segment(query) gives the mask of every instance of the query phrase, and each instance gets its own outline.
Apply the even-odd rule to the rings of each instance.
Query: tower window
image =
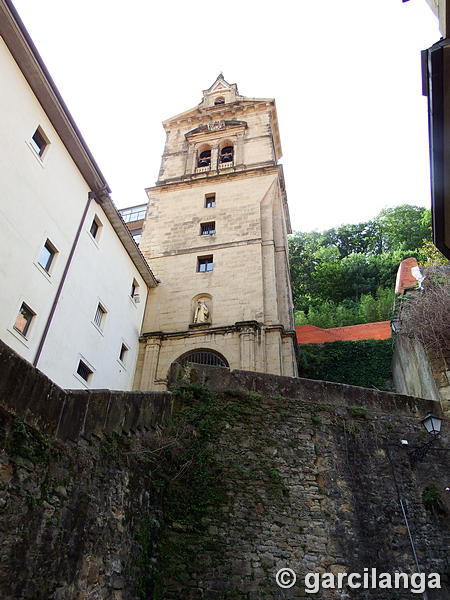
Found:
[[[213,256],[211,255],[212,256],[202,257],[198,257],[198,262],[197,271],[200,272],[205,272],[212,271],[213,269]]]
[[[205,167],[209,167],[211,163],[211,149],[207,149],[200,152],[200,153],[198,161],[198,168]]]
[[[88,382],[93,372],[86,364],[85,362],[84,362],[80,359],[77,369],[77,373],[84,381]]]
[[[202,223],[201,226],[201,235],[211,235],[216,233],[215,226],[215,222],[210,222],[206,223]]]
[[[15,321],[14,325],[14,329],[22,335],[26,337],[35,314],[25,303],[22,303],[21,307]]]
[[[32,137],[30,143],[32,147],[38,155],[38,156],[42,158],[46,149],[49,145],[49,141],[46,137],[42,129],[38,127]]]
[[[220,156],[220,164],[223,164],[233,162],[233,146],[226,146],[221,149]]]
[[[214,194],[206,194],[205,199],[205,207],[208,208],[214,207],[216,203],[216,195]]]
[[[225,99],[222,97],[220,97],[215,100],[214,105],[220,105],[225,104]]]
[[[51,265],[55,256],[57,252],[55,248],[48,239],[47,239],[41,251],[38,261],[39,265],[48,273],[50,270]]]

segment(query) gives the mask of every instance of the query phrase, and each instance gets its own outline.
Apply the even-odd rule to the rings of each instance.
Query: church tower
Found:
[[[165,121],[166,142],[157,186],[146,189],[149,202],[140,244],[140,248],[160,283],[149,296],[140,344],[140,351],[134,387],[141,390],[165,390],[169,367],[175,361],[209,364],[239,369],[292,376],[297,375],[294,345],[295,334],[289,272],[287,234],[291,232],[282,168],[278,161],[282,155],[274,99],[249,98],[239,95],[236,84],[227,84],[221,73],[211,87],[203,92],[203,98],[198,106]]]

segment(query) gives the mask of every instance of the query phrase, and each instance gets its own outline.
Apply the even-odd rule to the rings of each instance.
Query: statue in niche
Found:
[[[209,322],[209,309],[204,300],[198,300],[197,303],[194,314],[194,323],[205,323]]]

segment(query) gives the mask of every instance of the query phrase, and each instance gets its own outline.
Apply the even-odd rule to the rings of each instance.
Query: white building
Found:
[[[2,141],[0,154],[0,338],[59,385],[66,388],[92,388],[131,389],[135,370],[139,336],[149,288],[156,286],[156,280],[109,196],[110,190],[10,1],[0,0],[0,137]]]

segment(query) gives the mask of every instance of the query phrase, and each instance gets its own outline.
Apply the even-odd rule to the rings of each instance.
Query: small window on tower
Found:
[[[214,103],[216,105],[220,105],[225,104],[225,99],[222,97],[220,97],[216,99]]]
[[[215,226],[215,222],[210,222],[206,223],[202,223],[201,226],[201,235],[212,235],[216,233]]]
[[[205,199],[205,207],[208,208],[214,207],[216,203],[216,195],[214,194],[206,194]]]
[[[205,272],[212,271],[213,269],[213,257],[212,255],[210,256],[202,257],[198,257],[198,261],[197,270],[199,272]]]

